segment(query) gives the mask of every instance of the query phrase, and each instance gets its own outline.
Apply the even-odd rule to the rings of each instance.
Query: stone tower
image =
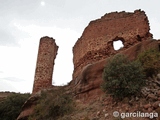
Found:
[[[34,81],[33,89],[32,93],[35,93],[39,91],[40,90],[51,87],[52,85],[52,78],[54,63],[54,61],[56,57],[58,49],[58,46],[56,44],[54,39],[52,39],[54,38],[44,37],[40,39],[39,48],[38,54],[36,67]]]

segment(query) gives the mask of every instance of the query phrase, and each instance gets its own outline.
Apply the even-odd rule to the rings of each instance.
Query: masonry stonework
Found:
[[[46,37],[44,37],[40,39],[39,48],[38,54],[36,67],[34,81],[33,89],[32,93],[35,93],[43,89],[44,89],[48,88],[52,86],[52,77],[54,65],[54,61],[56,57],[58,49],[58,46],[56,44],[54,39],[52,38]]]
[[[127,12],[113,12],[105,15],[99,19],[90,22],[88,26],[85,29],[81,37],[78,39],[73,48],[73,62],[74,64],[73,79],[68,86],[65,86],[66,92],[73,94],[75,98],[82,100],[86,103],[88,99],[93,101],[101,99],[100,95],[104,94],[100,88],[101,83],[102,84],[103,80],[102,76],[103,70],[109,58],[113,55],[117,53],[125,54],[131,60],[135,60],[139,53],[150,48],[156,49],[160,51],[160,40],[156,40],[152,38],[152,34],[148,31],[150,30],[148,19],[144,11],[138,10],[131,13]],[[40,41],[39,49],[36,68],[33,89],[33,93],[36,93],[41,90],[48,88],[52,85],[52,77],[54,61],[55,60],[58,48],[53,38],[43,37]],[[22,108],[22,111],[17,120],[27,120],[30,115],[34,113],[34,109],[37,102],[41,94],[33,94],[25,103]],[[121,40],[125,46],[119,50],[114,50],[113,45],[113,41]],[[52,90],[59,88],[54,86]]]
[[[141,42],[150,38],[152,38],[152,34],[149,32],[150,28],[149,26],[148,19],[144,11],[138,10],[137,10],[132,13],[128,12],[121,11],[123,12],[114,12],[107,14],[106,14],[99,19],[90,22],[89,24],[85,29],[81,37],[78,39],[73,48],[73,59],[74,67],[73,76],[73,80],[75,80],[82,70],[86,65],[91,64],[104,59],[110,56],[111,55],[115,54],[119,51],[114,50],[113,45],[113,41],[121,40],[122,41],[124,46],[120,51],[124,51],[123,50],[127,49],[132,46],[137,42]]]

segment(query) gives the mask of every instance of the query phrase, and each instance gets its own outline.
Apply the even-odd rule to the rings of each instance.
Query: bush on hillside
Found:
[[[22,106],[27,99],[29,98],[30,94],[23,94],[17,93],[13,93],[10,95],[2,101],[0,103],[0,119],[3,120],[15,120],[17,118],[21,111]]]
[[[140,89],[145,85],[144,73],[143,75],[141,64],[139,62],[135,61],[132,62],[127,59],[127,57],[121,54],[117,54],[110,59],[109,60],[104,69],[103,74],[103,79],[104,81],[102,86],[103,90],[112,95],[113,95],[113,97],[121,99],[125,97],[129,97],[138,93],[139,93]]]
[[[63,88],[59,88],[61,89],[45,92],[43,92],[41,97],[38,102],[35,108],[35,110],[34,114],[29,117],[29,120],[35,119],[40,120],[46,120],[51,119],[55,120],[59,118],[60,117],[65,116],[63,115],[68,114],[73,111],[73,103],[72,96],[70,94],[66,94],[64,89]]]
[[[145,73],[147,77],[152,77],[152,75],[157,74],[160,70],[160,52],[158,50],[154,49],[149,49],[145,51],[140,53],[138,56],[137,60],[142,64],[143,70]]]

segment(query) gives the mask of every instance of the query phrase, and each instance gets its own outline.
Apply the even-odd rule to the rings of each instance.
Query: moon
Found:
[[[45,2],[43,1],[42,0],[40,4],[42,5],[40,6],[45,6]]]

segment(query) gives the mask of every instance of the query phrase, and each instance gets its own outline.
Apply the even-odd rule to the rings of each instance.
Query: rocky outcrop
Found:
[[[74,90],[73,89],[76,98],[78,99],[82,99],[86,100],[86,98],[89,99],[87,98],[91,99],[92,98],[90,97],[95,98],[101,94],[102,92],[100,88],[100,86],[102,82],[102,74],[104,66],[105,66],[106,60],[102,60],[102,61],[92,64],[86,66],[79,75],[77,79],[76,80],[75,79],[76,83],[73,88]]]
[[[157,101],[159,100],[160,102],[160,85],[159,74],[156,75],[158,76],[154,76],[151,78],[150,76],[147,81],[147,86],[143,88],[142,88],[141,92],[146,98],[147,99]]]
[[[74,93],[76,97],[76,98],[84,100],[92,99],[93,98],[97,98],[95,97],[100,96],[101,93],[103,93],[100,88],[101,85],[103,81],[102,76],[103,70],[106,63],[107,65],[107,59],[109,59],[109,57],[105,59],[88,65],[83,68],[82,72],[78,75],[77,79],[75,79],[74,88]],[[139,53],[145,50],[150,48],[154,48],[158,50],[159,50],[160,46],[160,41],[151,39],[153,40],[146,40],[138,43],[123,51],[119,51],[118,53],[125,54],[131,60],[135,60]]]
[[[32,114],[33,114],[35,106],[37,103],[37,102],[41,95],[41,92],[37,92],[39,93],[34,94],[26,101],[22,107],[22,110],[20,114],[17,119],[18,120],[28,120],[28,117]]]

